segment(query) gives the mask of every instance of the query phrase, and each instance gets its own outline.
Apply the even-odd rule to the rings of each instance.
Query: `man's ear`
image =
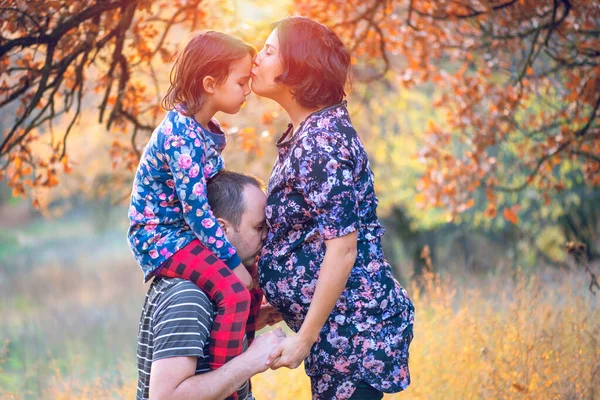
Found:
[[[226,235],[233,230],[233,228],[232,224],[228,221],[222,218],[217,218],[217,221]]]
[[[211,76],[208,75],[204,77],[202,82],[205,92],[212,94],[215,92],[217,85],[216,80]]]

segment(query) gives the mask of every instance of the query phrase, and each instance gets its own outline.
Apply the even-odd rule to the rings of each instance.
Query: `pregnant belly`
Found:
[[[301,266],[290,268],[271,268],[263,266],[259,271],[259,280],[260,286],[267,300],[282,313],[283,318],[290,328],[295,331],[299,330],[312,300],[317,281],[317,277],[306,273],[306,268]]]
[[[411,304],[404,290],[392,276],[390,265],[384,260],[378,242],[359,242],[357,259],[344,290],[339,297],[330,315],[330,323],[336,327],[351,326],[352,330],[361,331],[382,320],[406,311]],[[317,284],[322,258],[310,252],[292,254],[283,264],[266,256],[259,264],[259,282],[267,300],[281,312],[284,319],[293,331],[299,330],[312,301]]]

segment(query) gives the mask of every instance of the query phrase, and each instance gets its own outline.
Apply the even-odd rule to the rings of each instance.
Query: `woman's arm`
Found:
[[[291,166],[294,178],[290,184],[303,195],[312,217],[326,246],[325,254],[320,267],[319,276],[309,310],[297,335],[286,339],[271,355],[269,361],[273,363],[273,370],[282,366],[296,368],[305,359],[344,289],[356,260],[359,223],[358,206],[353,177],[354,163],[346,138],[331,132],[314,132],[303,138],[299,146],[304,151],[291,153]]]
[[[269,357],[268,364],[273,363],[272,370],[282,367],[297,368],[308,355],[310,349],[317,339],[322,328],[325,323],[344,289],[356,259],[357,231],[343,236],[325,241],[326,251],[324,259],[321,265],[320,273],[314,295],[306,317],[297,335],[286,339],[279,346]]]

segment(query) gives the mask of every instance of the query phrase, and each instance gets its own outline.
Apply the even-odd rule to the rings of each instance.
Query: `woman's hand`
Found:
[[[281,367],[286,367],[292,369],[297,368],[307,357],[314,342],[306,337],[298,334],[298,335],[287,338],[281,342],[277,348],[268,356],[267,365],[271,365],[271,369],[277,369]]]
[[[264,329],[263,328],[268,325],[271,326],[281,321],[282,317],[279,311],[273,306],[268,303],[263,303],[259,309],[256,321],[256,330]]]

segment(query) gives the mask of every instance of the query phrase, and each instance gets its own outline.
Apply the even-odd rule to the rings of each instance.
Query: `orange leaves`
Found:
[[[515,225],[518,223],[518,219],[517,215],[518,211],[521,208],[517,205],[516,205],[512,207],[508,207],[504,208],[503,213],[505,219]]]
[[[485,214],[486,217],[492,219],[496,217],[497,211],[496,207],[494,203],[489,203],[486,209]]]
[[[267,111],[263,113],[263,114],[260,121],[261,125],[272,125],[274,119],[278,117],[280,113],[276,112],[273,112]]]
[[[18,156],[16,156],[13,161],[13,164],[16,169],[20,169],[22,165],[22,161],[20,157]]]
[[[534,75],[535,73],[534,69],[530,66],[529,65],[526,69],[526,74],[529,75]]]
[[[46,179],[44,183],[42,184],[43,186],[52,187],[58,185],[58,179],[54,169],[48,168],[46,171]]]
[[[239,136],[241,140],[241,146],[242,150],[260,157],[262,154],[262,149],[259,142],[259,136],[257,133],[255,128],[251,127],[247,127],[239,131]]]

